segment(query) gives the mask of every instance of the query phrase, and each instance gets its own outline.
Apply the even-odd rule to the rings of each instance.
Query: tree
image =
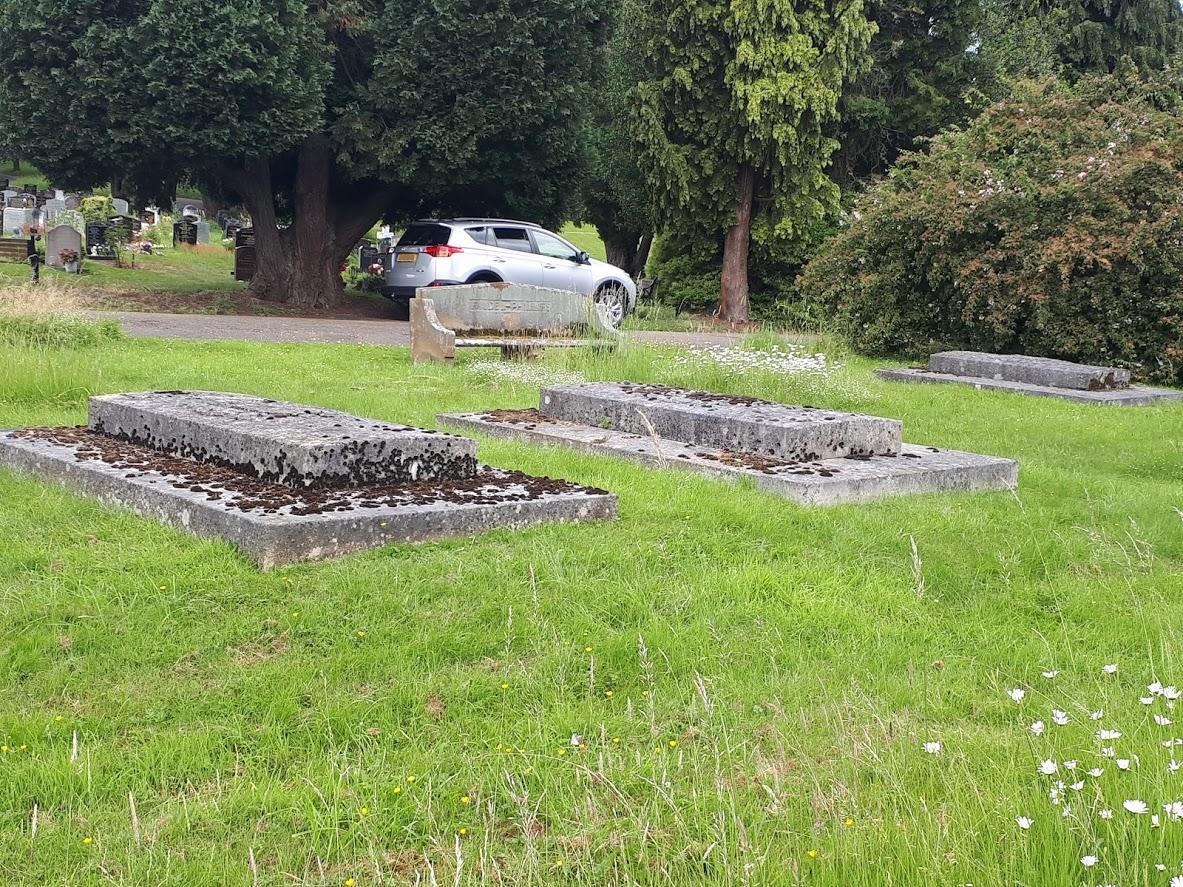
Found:
[[[1003,75],[1063,75],[1071,79],[1081,75],[1116,72],[1123,59],[1129,59],[1144,73],[1163,69],[1183,47],[1183,9],[1176,0],[994,0],[983,0],[985,13],[982,31],[982,53]]]
[[[623,268],[635,277],[643,272],[657,225],[651,189],[638,162],[639,143],[633,117],[629,112],[631,97],[639,79],[636,21],[641,10],[637,0],[620,0],[615,7],[600,80],[592,98],[592,113],[584,140],[588,153],[587,171],[581,186],[582,215],[596,227],[605,245],[608,262]]]
[[[579,87],[588,80],[600,38],[600,0],[258,0],[230,3],[159,0],[83,0],[70,4],[6,3],[0,10],[0,87],[10,99],[6,114],[22,120],[28,153],[60,187],[86,187],[120,178],[126,191],[143,200],[169,198],[182,177],[250,211],[256,231],[259,267],[251,286],[256,296],[306,306],[331,305],[343,296],[339,265],[376,220],[409,217],[423,211],[521,214],[552,222],[562,217],[580,156],[577,137],[583,114]]]
[[[644,145],[642,163],[654,187],[662,219],[695,227],[708,238],[725,231],[718,317],[731,323],[749,319],[748,257],[753,237],[769,240],[792,238],[837,202],[838,189],[823,171],[836,143],[823,132],[823,123],[834,118],[842,87],[864,64],[865,50],[875,28],[865,18],[861,0],[734,0],[728,4],[706,0],[656,0],[648,5],[640,21],[642,78],[637,88],[637,126]]]
[[[853,82],[840,101],[841,122],[833,129],[840,146],[831,161],[831,173],[846,189],[858,186],[871,176],[884,173],[902,151],[915,149],[918,138],[934,135],[949,126],[966,123],[980,107],[973,100],[987,85],[988,71],[979,52],[972,51],[982,19],[982,0],[866,0],[866,16],[878,27],[868,49],[873,63]]]

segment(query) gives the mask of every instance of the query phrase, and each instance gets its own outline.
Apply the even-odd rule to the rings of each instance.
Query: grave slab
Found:
[[[876,377],[889,381],[930,384],[956,384],[969,386],[981,390],[999,390],[1028,395],[1061,399],[1074,402],[1118,406],[1142,406],[1175,401],[1183,401],[1183,391],[1140,386],[1107,390],[1092,391],[1057,387],[981,377],[968,377],[934,372],[929,369],[899,368],[882,368],[875,370]]]
[[[1131,373],[1126,369],[1085,365],[1057,359],[1010,354],[997,354],[967,351],[947,351],[931,355],[928,369],[933,372],[946,375],[1001,380],[1047,387],[1091,391],[1129,388]]]
[[[430,481],[407,485],[382,484],[333,490],[310,490],[246,479],[231,470],[169,456],[80,428],[0,431],[0,467],[55,481],[70,489],[201,536],[233,542],[265,569],[302,560],[328,558],[397,542],[414,542],[476,534],[497,528],[516,529],[543,522],[580,522],[615,518],[617,497],[601,490],[484,467],[462,481]]]
[[[886,496],[953,491],[1013,490],[1017,487],[1019,466],[1014,460],[902,443],[897,452],[878,455],[793,461],[751,455],[718,448],[553,419],[535,410],[502,410],[485,413],[447,414],[438,417],[441,424],[452,429],[544,445],[559,446],[581,452],[629,459],[650,467],[686,470],[732,481],[748,479],[761,489],[805,505],[831,505],[869,502]]]
[[[639,435],[650,435],[691,444],[791,461],[863,455],[899,453],[902,443],[902,423],[896,420],[837,412],[806,406],[790,406],[746,397],[680,389],[648,384],[598,382],[550,387],[542,392],[540,412],[548,418]]]
[[[415,482],[423,480],[472,478],[476,472],[476,445],[472,441],[432,431],[357,417],[337,411],[244,395],[197,391],[167,391],[96,396],[90,399],[88,428],[166,454],[226,467],[261,480],[309,489],[353,484]]]

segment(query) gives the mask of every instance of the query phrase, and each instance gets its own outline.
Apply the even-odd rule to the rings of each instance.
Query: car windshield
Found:
[[[399,239],[397,246],[424,246],[443,245],[448,243],[451,233],[450,229],[442,225],[426,224],[416,224],[410,226]]]

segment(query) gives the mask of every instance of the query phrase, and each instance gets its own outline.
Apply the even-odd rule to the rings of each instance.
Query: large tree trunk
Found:
[[[644,271],[653,240],[652,234],[645,233],[639,232],[615,232],[601,233],[605,246],[607,262],[625,270],[631,277],[636,278]]]
[[[729,323],[746,323],[750,320],[748,264],[755,176],[751,167],[745,164],[740,167],[738,178],[738,197],[735,222],[728,231],[725,239],[721,279],[721,292],[717,317]]]
[[[243,169],[221,170],[219,176],[230,191],[239,197],[250,213],[256,240],[256,271],[248,289],[255,297],[302,308],[329,308],[343,303],[345,294],[340,268],[360,238],[380,218],[390,195],[378,187],[362,191],[346,189],[334,194],[331,145],[326,137],[315,135],[306,139],[299,149],[294,184],[291,190],[291,225],[280,228],[276,212],[276,191],[268,158],[253,159]]]

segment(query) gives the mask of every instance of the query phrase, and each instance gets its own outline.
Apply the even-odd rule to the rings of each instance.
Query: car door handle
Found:
[[[499,258],[494,258],[495,263],[500,263],[504,264],[506,261],[506,259],[498,257]]]
[[[558,266],[556,266],[552,264],[546,264],[542,267],[549,270],[553,270]]]

